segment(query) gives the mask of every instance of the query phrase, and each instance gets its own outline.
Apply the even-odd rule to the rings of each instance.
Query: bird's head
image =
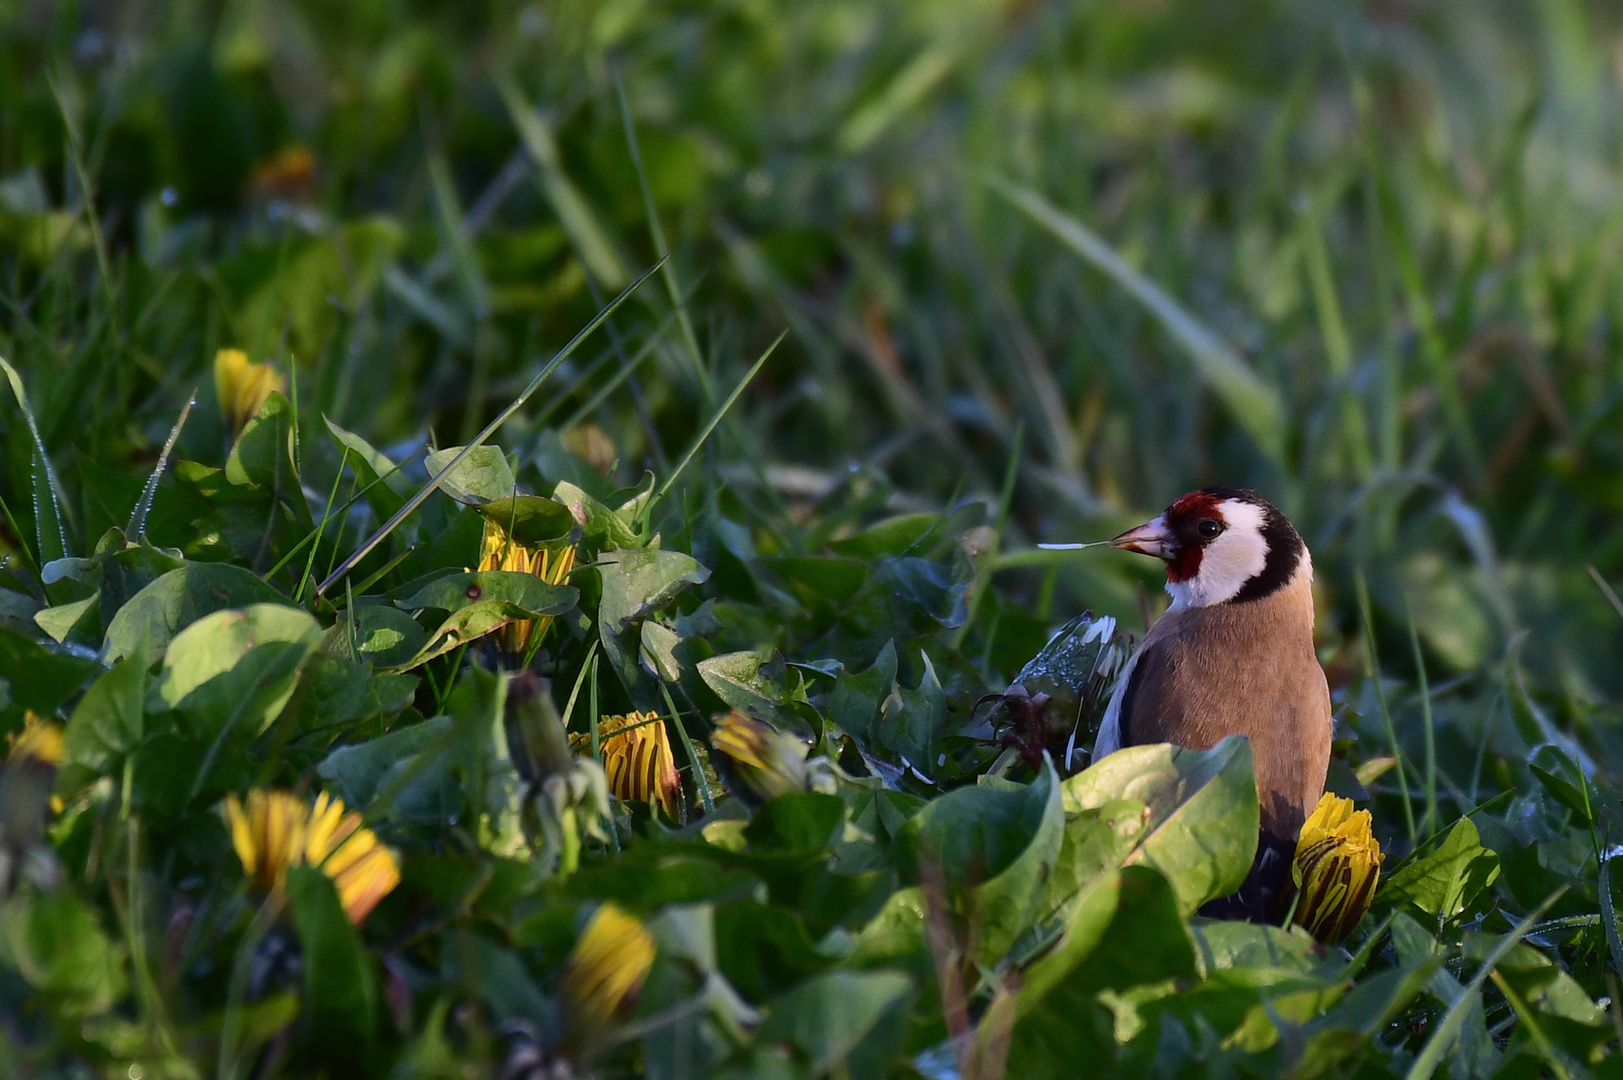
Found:
[[[1166,563],[1167,588],[1176,610],[1260,599],[1287,585],[1300,570],[1311,574],[1311,562],[1301,538],[1284,514],[1252,490],[1229,487],[1209,487],[1179,497],[1158,517],[1110,540],[1112,547],[1158,557]]]

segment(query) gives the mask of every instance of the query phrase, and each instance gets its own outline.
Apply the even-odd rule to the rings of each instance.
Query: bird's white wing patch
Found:
[[[1143,651],[1142,642],[1122,670],[1102,721],[1092,753],[1091,761],[1096,762],[1121,748],[1121,711],[1126,691],[1134,669]]]

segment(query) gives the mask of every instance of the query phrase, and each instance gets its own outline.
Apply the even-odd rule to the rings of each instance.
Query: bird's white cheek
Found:
[[[1198,572],[1192,577],[1179,583],[1169,582],[1167,588],[1173,599],[1172,610],[1210,606],[1228,601],[1238,594],[1248,581],[1262,573],[1267,564],[1268,548],[1262,534],[1262,512],[1252,505],[1231,500],[1221,506],[1229,528],[1204,548]]]

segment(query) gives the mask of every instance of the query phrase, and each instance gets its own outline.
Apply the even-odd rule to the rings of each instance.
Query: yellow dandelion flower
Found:
[[[242,350],[230,348],[217,350],[214,366],[215,383],[220,405],[230,436],[234,439],[258,413],[272,393],[283,390],[283,380],[271,364],[253,364]]]
[[[1320,940],[1331,944],[1345,939],[1368,911],[1377,886],[1384,856],[1372,833],[1370,811],[1354,811],[1352,800],[1326,793],[1301,830],[1292,869],[1292,884],[1300,896],[1293,919]]]
[[[483,571],[509,571],[530,574],[550,585],[560,585],[566,582],[575,565],[576,551],[572,544],[552,550],[546,547],[530,547],[513,539],[502,525],[487,517],[484,528],[478,570]],[[506,654],[520,656],[526,654],[532,642],[543,637],[553,621],[551,615],[531,620],[519,619],[508,622],[494,631],[499,646]]]
[[[721,719],[709,740],[720,756],[714,759],[723,772],[733,793],[752,805],[761,805],[784,793],[807,790],[810,773],[806,760],[808,748],[797,739],[781,732],[771,724],[734,709]]]
[[[63,730],[61,726],[42,719],[30,709],[25,714],[25,725],[22,730],[10,736],[7,761],[30,759],[51,766],[59,765],[63,756]]]
[[[639,920],[607,901],[597,908],[566,960],[562,989],[575,1041],[583,1041],[604,1028],[635,999],[649,973],[656,953],[654,937]]]
[[[288,870],[295,865],[318,866],[333,882],[348,918],[358,926],[381,899],[397,885],[401,876],[394,856],[361,821],[360,813],[346,812],[344,802],[322,793],[308,810],[304,801],[290,791],[250,791],[246,808],[234,795],[227,797],[225,808],[234,848],[254,889],[265,894],[284,889]]]
[[[602,717],[600,724],[600,747],[610,792],[622,800],[646,802],[660,806],[671,820],[678,821],[681,802],[680,781],[666,727],[656,712],[636,713]],[[572,745],[578,750],[589,746],[589,736],[577,733],[571,736]]]

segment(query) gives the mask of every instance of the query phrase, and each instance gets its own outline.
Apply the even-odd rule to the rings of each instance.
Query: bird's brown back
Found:
[[[1121,707],[1122,745],[1168,742],[1195,749],[1207,749],[1231,733],[1250,736],[1265,830],[1292,839],[1323,793],[1332,728],[1329,692],[1312,643],[1313,612],[1309,577],[1302,573],[1285,588],[1255,601],[1168,612],[1147,633]]]

